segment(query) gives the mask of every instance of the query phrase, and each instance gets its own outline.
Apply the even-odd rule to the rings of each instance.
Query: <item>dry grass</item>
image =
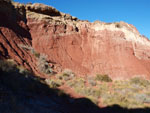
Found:
[[[106,106],[110,106],[116,104],[126,108],[139,108],[150,107],[150,81],[148,80],[143,79],[139,78],[133,78],[130,80],[123,80],[113,81],[106,75],[96,75],[95,79],[94,77],[92,77],[84,78],[75,76],[70,79],[64,79],[65,77],[69,77],[69,75],[73,72],[72,71],[67,72],[57,75],[56,76],[54,81],[56,82],[57,80],[62,81],[63,81],[63,83],[69,87],[71,87],[76,93],[81,95],[89,99],[96,104],[100,103],[99,102],[99,99],[101,99],[102,104]],[[95,81],[96,85],[92,85]],[[88,80],[92,80],[92,82],[90,81]]]
[[[102,104],[106,106],[110,106],[116,104],[126,108],[139,108],[150,107],[150,81],[145,79],[136,77],[129,80],[123,80],[113,81],[107,76],[97,75],[95,79],[94,77],[90,80],[92,80],[92,82],[96,81],[96,85],[91,85],[91,83],[89,83],[88,78],[77,77],[71,70],[66,70],[62,73],[51,77],[52,78],[46,79],[46,82],[50,88],[54,88],[54,89],[58,88],[63,85],[66,85],[74,90],[76,93],[81,95],[89,99],[96,104],[99,104],[99,99],[101,99]],[[21,67],[17,67],[15,63],[12,61],[10,60],[6,62],[2,61],[0,61],[0,69],[7,72],[12,73],[16,73],[16,72],[22,75],[27,75],[29,74],[28,71]],[[12,88],[18,88],[20,87],[19,83],[12,83]],[[30,91],[35,90],[34,87],[35,89],[34,85],[30,85]]]

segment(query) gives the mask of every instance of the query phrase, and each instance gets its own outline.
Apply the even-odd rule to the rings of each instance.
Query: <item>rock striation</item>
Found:
[[[124,22],[106,23],[98,21],[91,23],[87,21],[83,21],[76,18],[68,14],[63,13],[50,6],[45,5],[36,3],[34,4],[27,4],[13,3],[2,0],[0,2],[0,58],[13,58],[18,64],[22,65],[31,70],[35,73],[43,77],[48,77],[40,72],[37,67],[37,59],[33,53],[27,49],[22,49],[23,46],[34,49],[36,52],[47,56],[47,60],[56,72],[61,72],[63,69],[68,68],[75,72],[78,76],[85,76],[87,75],[92,76],[98,73],[103,74],[108,74],[111,78],[116,79],[125,79],[130,78],[136,76],[141,76],[150,79],[150,41],[146,37],[142,36],[134,26],[130,24]]]

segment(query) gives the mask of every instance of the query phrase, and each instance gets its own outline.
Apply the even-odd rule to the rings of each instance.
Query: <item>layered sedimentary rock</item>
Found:
[[[0,58],[13,58],[18,64],[22,65],[36,73],[36,74],[43,75],[38,69],[35,56],[29,51],[22,48],[21,46],[26,46],[31,47],[37,52],[42,54],[47,55],[47,60],[50,64],[54,65],[53,69],[57,72],[61,72],[63,69],[68,68],[75,72],[78,76],[94,75],[98,73],[103,74],[108,74],[111,78],[116,79],[124,79],[129,78],[135,76],[140,76],[150,78],[150,41],[139,33],[136,28],[132,25],[128,24],[124,22],[108,23],[97,21],[91,23],[87,21],[83,21],[79,20],[75,17],[70,16],[69,14],[65,14],[58,11],[55,8],[41,4],[27,4],[25,5],[17,3],[12,4],[4,1],[0,3]]]

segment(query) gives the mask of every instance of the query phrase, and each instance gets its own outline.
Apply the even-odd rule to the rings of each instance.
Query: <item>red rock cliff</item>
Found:
[[[114,23],[106,23],[97,21],[93,23],[86,21],[82,21],[78,19],[67,14],[62,13],[58,11],[54,8],[41,4],[29,4],[25,5],[17,3],[10,4],[10,3],[4,1],[0,3],[0,58],[12,58],[20,64],[40,75],[41,74],[38,70],[35,56],[29,51],[28,51],[19,46],[21,45],[31,47],[41,54],[47,55],[47,60],[53,64],[54,64],[54,69],[58,72],[65,68],[69,68],[79,75],[83,76],[86,75],[94,75],[98,73],[107,74],[114,79],[124,79],[129,78],[135,76],[142,76],[150,79],[150,41],[146,38],[140,35],[140,34],[135,27],[131,25],[124,22]]]

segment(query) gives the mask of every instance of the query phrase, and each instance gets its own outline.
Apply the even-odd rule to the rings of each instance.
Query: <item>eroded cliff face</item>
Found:
[[[35,56],[31,52],[20,47],[22,45],[34,48],[37,52],[42,54],[47,55],[47,61],[54,65],[53,69],[57,72],[61,72],[63,69],[68,68],[75,72],[77,75],[82,76],[88,75],[90,76],[94,75],[98,73],[103,74],[108,74],[111,78],[116,79],[126,79],[135,76],[142,76],[150,79],[150,41],[139,33],[135,27],[131,25],[124,22],[114,23],[106,23],[98,21],[91,23],[87,21],[82,21],[78,19],[67,14],[62,13],[58,11],[54,8],[41,4],[29,4],[25,5],[17,3],[9,4],[9,6],[7,2],[2,2],[0,5],[0,58],[12,58],[20,64],[31,70],[37,74],[45,77],[47,76],[43,74],[38,70]]]

